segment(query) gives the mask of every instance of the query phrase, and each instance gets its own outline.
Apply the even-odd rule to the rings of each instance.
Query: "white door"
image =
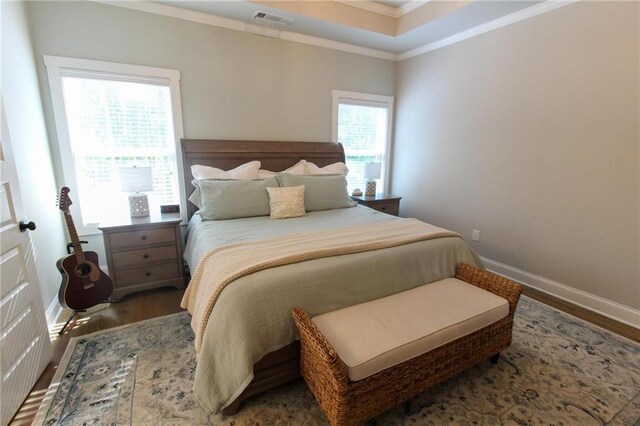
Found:
[[[4,109],[0,104],[2,124],[2,132],[0,136],[0,324],[0,371],[1,375],[0,390],[0,425],[7,425],[28,394],[42,372],[51,359],[51,345],[35,270],[34,256],[28,231],[21,233],[19,225],[21,220],[28,221],[24,213],[22,202]],[[43,206],[43,208],[54,208],[54,206]]]

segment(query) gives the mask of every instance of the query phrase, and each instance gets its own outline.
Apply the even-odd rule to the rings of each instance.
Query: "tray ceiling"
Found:
[[[485,23],[541,3],[541,1],[510,0],[496,1],[449,1],[414,2],[396,1],[398,9],[414,3],[420,3],[418,7],[398,18],[394,18],[350,5],[348,1],[201,1],[163,0],[154,2],[235,20],[250,24],[257,24],[253,17],[256,12],[264,12],[281,16],[292,21],[292,25],[284,26],[274,24],[264,26],[270,30],[293,32],[396,54],[402,53],[451,36]],[[383,5],[379,2],[363,0],[355,3],[377,4],[392,9],[389,5]]]

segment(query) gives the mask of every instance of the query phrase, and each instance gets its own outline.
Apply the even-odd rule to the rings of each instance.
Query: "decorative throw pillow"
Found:
[[[276,219],[291,218],[303,216],[307,213],[305,211],[304,196],[305,188],[303,184],[299,186],[280,188],[272,187],[266,188],[269,194],[270,212],[270,219]]]
[[[337,162],[326,166],[322,168],[311,162],[307,162],[307,174],[310,175],[338,174],[342,174],[343,176],[347,176],[349,170],[346,165],[342,162]]]
[[[260,169],[261,163],[260,161],[252,161],[227,171],[209,166],[197,165],[192,165],[191,170],[192,174],[195,179],[214,179],[229,180],[233,179],[244,180],[251,180],[259,178],[258,170]]]
[[[308,212],[353,207],[357,204],[349,197],[347,189],[347,183],[344,175],[316,175],[298,176],[287,174],[276,175],[281,187],[289,187],[301,185],[305,185],[304,200],[305,208]]]

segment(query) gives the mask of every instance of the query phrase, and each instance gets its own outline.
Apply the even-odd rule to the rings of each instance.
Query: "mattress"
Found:
[[[306,216],[281,220],[271,219],[267,216],[213,221],[203,221],[198,214],[193,216],[188,225],[184,257],[191,270],[195,269],[203,255],[212,249],[232,244],[249,242],[271,237],[304,232],[328,230],[393,220],[397,220],[397,217],[382,213],[361,205],[351,208],[337,209],[324,211],[308,212]]]

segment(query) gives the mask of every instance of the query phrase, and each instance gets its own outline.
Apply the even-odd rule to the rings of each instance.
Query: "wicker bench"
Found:
[[[497,363],[500,352],[508,347],[511,341],[514,313],[522,290],[521,285],[497,275],[462,263],[457,269],[455,277],[384,298],[318,316],[312,319],[300,308],[293,309],[293,317],[300,334],[301,348],[300,370],[303,377],[332,425],[358,424],[387,410],[487,359]],[[441,312],[438,319],[428,326],[418,323],[402,329],[402,321],[411,320],[410,307],[423,302],[426,312]],[[386,328],[388,336],[380,336],[384,343],[377,349],[370,349],[372,333]],[[467,310],[473,321],[482,319],[474,325],[460,320]],[[424,337],[415,340],[416,334],[424,331]],[[477,329],[483,320],[486,324]],[[460,313],[449,313],[457,309]]]

